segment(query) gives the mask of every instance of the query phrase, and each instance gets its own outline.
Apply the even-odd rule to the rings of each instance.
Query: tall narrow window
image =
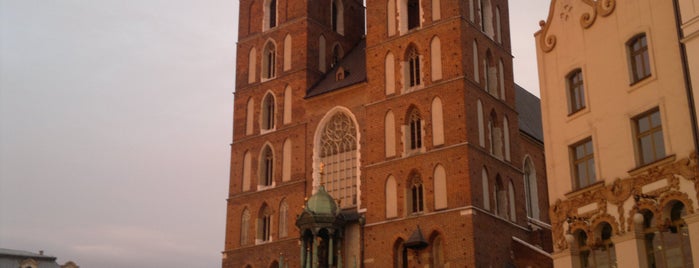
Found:
[[[386,24],[388,28],[387,30],[388,34],[388,36],[392,36],[395,35],[396,31],[396,1],[400,1],[398,0],[388,0],[387,3],[387,22]]]
[[[571,73],[567,77],[568,94],[569,110],[569,114],[572,114],[585,108],[586,107],[585,100],[584,88],[582,72],[579,68]]]
[[[286,237],[288,233],[287,231],[288,225],[287,227],[288,209],[288,205],[285,200],[283,200],[280,205],[279,212],[279,237]]]
[[[432,135],[433,145],[437,146],[444,144],[445,140],[444,134],[443,113],[443,107],[441,99],[439,97],[435,97],[432,102],[431,108],[432,122]]]
[[[592,249],[591,258],[588,259],[589,262],[593,262],[590,267],[617,267],[616,260],[615,248],[613,243],[611,240],[613,230],[610,224],[604,221],[597,229],[599,229],[595,232],[596,240],[595,238],[596,243]]]
[[[262,111],[261,126],[263,130],[269,130],[274,129],[275,125],[275,102],[274,98],[271,93],[268,93],[263,100]]]
[[[385,93],[386,95],[390,95],[395,93],[395,59],[392,53],[389,51],[386,56],[385,59]]]
[[[406,55],[408,63],[408,86],[413,87],[417,86],[421,84],[420,61],[420,57],[415,46],[409,47]]]
[[[632,79],[632,83],[638,82],[651,75],[649,59],[649,54],[647,40],[645,34],[641,34],[636,36],[627,42],[627,48],[630,59],[630,66]]]
[[[250,220],[250,213],[249,211],[246,207],[243,212],[241,217],[240,242],[241,245],[246,245],[248,242],[249,222]]]
[[[389,110],[386,114],[384,124],[385,122],[385,142],[384,140],[385,148],[385,157],[392,157],[396,155],[396,148],[395,143],[396,145],[395,128],[395,120],[393,112]]]
[[[340,34],[344,34],[344,6],[342,0],[334,0],[333,2],[332,0],[331,13],[331,24],[332,30]]]
[[[269,28],[273,28],[276,27],[277,15],[277,1],[275,0],[271,0],[270,3],[269,8],[270,12],[269,17]]]
[[[318,57],[319,63],[318,62],[319,70],[323,73],[325,73],[327,69],[326,56],[326,39],[322,34],[319,38],[319,44],[318,53],[319,53]]]
[[[507,117],[504,117],[503,120],[502,132],[504,149],[504,158],[506,161],[510,161],[510,140],[509,125]]]
[[[447,193],[447,189],[446,172],[444,168],[440,163],[435,167],[433,176],[434,180],[434,203],[435,209],[442,209],[447,208],[447,200],[448,202]]]
[[[283,124],[287,124],[291,123],[292,117],[292,90],[290,86],[285,87],[284,98],[284,103],[283,110],[284,108],[283,115]]]
[[[408,30],[410,30],[416,28],[420,26],[420,0],[406,0],[408,1],[407,5],[408,13]]]
[[[524,182],[526,202],[527,216],[535,219],[539,219],[538,194],[537,183],[536,170],[533,163],[529,157],[526,157],[524,161]]]
[[[496,177],[495,186],[496,210],[496,214],[504,218],[507,218],[508,206],[507,198],[508,194],[504,184],[503,183],[501,178],[498,174]]]
[[[385,188],[386,208],[386,218],[392,218],[397,217],[397,187],[395,179],[393,176],[389,176],[386,182]]]
[[[482,181],[483,201],[483,207],[484,209],[489,211],[490,209],[490,203],[489,194],[490,196],[489,187],[489,181],[487,171],[483,166],[482,173]]]
[[[253,130],[254,106],[253,98],[252,97],[248,100],[247,104],[246,115],[246,135],[250,135],[253,134]]]
[[[473,43],[473,71],[474,81],[478,83],[480,82],[480,74],[479,67],[480,69],[479,63],[478,50],[478,46],[476,40],[474,40]]]
[[[516,212],[515,195],[515,191],[513,182],[510,180],[508,187],[508,202],[509,206],[508,210],[510,218],[508,218],[512,221],[516,221]]]
[[[290,181],[291,179],[291,166],[292,144],[291,140],[288,138],[284,141],[283,145],[282,162],[282,180],[283,182]]]
[[[594,158],[592,141],[591,137],[586,139],[571,146],[570,149],[573,161],[572,162],[574,178],[575,178],[574,185],[574,189],[580,189],[590,185],[596,181]]]
[[[273,183],[273,171],[274,159],[272,150],[269,146],[265,146],[262,152],[261,156],[259,184],[261,186],[271,186]]]
[[[320,183],[324,184],[327,191],[330,195],[339,200],[340,206],[344,208],[355,207],[358,203],[358,192],[357,187],[358,177],[358,159],[359,157],[357,135],[357,128],[354,122],[350,116],[343,112],[336,112],[322,127],[319,140],[320,144],[316,146],[319,150],[320,157],[316,163],[318,167],[322,162],[324,166],[323,174]]]
[[[481,147],[485,147],[485,133],[484,118],[482,102],[480,100],[477,100],[477,112],[478,132],[479,144]]]
[[[260,243],[271,241],[271,220],[272,212],[266,204],[263,205],[260,210],[258,215],[257,238],[257,242]]]
[[[343,52],[341,46],[338,44],[337,44],[333,47],[332,54],[331,65],[330,67],[332,68],[336,66],[342,58],[343,56]]]
[[[267,44],[264,49],[263,56],[262,69],[263,67],[262,73],[263,79],[270,79],[275,77],[275,73],[276,49],[274,44],[270,40]]]
[[[424,211],[424,205],[423,186],[422,181],[419,174],[418,175],[415,171],[411,176],[409,183],[410,188],[409,189],[410,193],[409,204],[410,212],[413,214],[420,213]]]
[[[432,267],[439,268],[443,268],[444,266],[444,259],[443,252],[442,239],[440,235],[436,235],[432,240]]]
[[[284,51],[283,66],[283,70],[286,71],[291,69],[292,55],[292,39],[290,34],[287,34],[284,39]]]
[[[596,267],[591,259],[591,249],[587,242],[588,238],[587,233],[579,229],[575,234],[575,238],[577,243],[577,247],[578,247],[580,267]]]
[[[249,51],[248,68],[248,83],[250,84],[255,82],[256,76],[256,63],[257,59],[256,52],[256,48],[254,47]]]
[[[434,81],[442,79],[442,70],[441,47],[441,42],[439,37],[435,36],[432,40],[430,47],[430,53],[431,75],[432,81]]]
[[[663,135],[660,113],[657,108],[634,118],[636,130],[636,139],[638,158],[640,165],[648,164],[663,158],[665,155]]]
[[[409,142],[410,146],[409,149],[414,150],[422,148],[422,120],[420,115],[417,109],[413,109],[409,116],[409,129],[410,133],[409,137],[410,141]]]
[[[251,156],[250,152],[246,151],[243,158],[242,183],[242,191],[246,191],[250,190],[251,180],[251,169],[252,163]]]

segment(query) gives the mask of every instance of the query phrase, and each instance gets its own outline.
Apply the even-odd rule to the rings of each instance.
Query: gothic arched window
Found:
[[[270,130],[274,129],[275,125],[275,101],[273,95],[270,93],[268,93],[263,100],[262,111],[261,126],[263,130]]]
[[[319,150],[320,162],[324,165],[320,183],[324,183],[326,191],[334,198],[339,200],[340,206],[344,208],[356,206],[357,202],[358,145],[357,138],[357,129],[353,120],[346,113],[338,112],[331,117],[323,127],[320,138]]]
[[[259,181],[259,186],[272,186],[273,182],[273,176],[274,168],[273,170],[274,162],[274,158],[272,150],[270,146],[265,146],[261,154],[260,164]]]
[[[273,42],[269,41],[264,48],[263,54],[262,71],[262,79],[271,79],[275,77],[276,48]]]
[[[409,115],[408,121],[409,133],[409,150],[416,150],[422,148],[422,119],[417,109],[413,109]]]
[[[407,83],[408,87],[413,87],[417,86],[421,84],[420,57],[417,50],[414,46],[410,46],[407,51],[406,56],[407,61],[408,65],[408,73],[407,77],[408,79]]]
[[[413,214],[420,213],[424,211],[424,203],[423,186],[422,181],[418,173],[414,173],[410,176],[408,184],[410,188],[409,189],[410,195],[408,199],[409,203],[408,206],[410,209],[410,213]]]

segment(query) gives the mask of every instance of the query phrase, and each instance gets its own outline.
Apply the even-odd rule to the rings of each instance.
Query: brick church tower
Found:
[[[524,267],[550,267],[550,230],[539,104],[538,99],[513,83],[507,0],[405,0],[367,1],[367,7],[355,0],[241,0],[230,181],[223,267]]]

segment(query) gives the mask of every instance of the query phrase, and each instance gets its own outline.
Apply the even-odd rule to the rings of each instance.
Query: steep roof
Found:
[[[519,125],[520,130],[541,142],[544,141],[541,114],[540,99],[515,83],[516,109],[518,113]]]
[[[365,54],[366,42],[363,38],[354,48],[341,59],[339,63],[328,71],[320,81],[309,89],[307,91],[306,97],[312,97],[366,81],[367,76],[366,69],[366,52]],[[336,80],[336,73],[339,68],[343,68],[345,72],[345,77],[341,80]]]
[[[23,258],[28,258],[41,259],[54,260],[57,258],[53,256],[39,254],[27,251],[10,249],[0,248],[0,256],[14,257]]]

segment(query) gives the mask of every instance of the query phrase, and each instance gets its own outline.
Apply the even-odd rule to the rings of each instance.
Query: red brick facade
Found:
[[[400,257],[400,241],[406,241],[419,225],[429,246],[419,251],[409,250],[406,267],[507,267],[525,263],[551,268],[551,260],[540,252],[551,251],[543,147],[540,140],[520,131],[512,71],[507,0],[419,0],[420,26],[407,32],[400,30],[400,20],[396,19],[396,33],[389,36],[387,2],[368,1],[366,9],[366,33],[364,22],[365,9],[360,1],[340,0],[344,16],[343,35],[331,29],[332,8],[330,0],[277,0],[276,26],[263,31],[265,7],[273,0],[240,0],[240,13],[231,169],[223,267],[277,267],[280,261],[289,267],[300,267],[299,231],[294,225],[297,216],[303,211],[304,199],[312,195],[318,174],[317,138],[330,111],[340,111],[350,115],[357,128],[357,206],[344,209],[360,216],[345,233],[346,248],[340,249],[345,267],[397,267]],[[523,173],[525,155],[533,161],[537,176],[539,220],[528,220]],[[422,118],[421,150],[407,152],[409,115],[415,108]],[[409,46],[416,47],[420,60],[420,82],[418,87],[406,91],[408,61],[406,51]],[[492,130],[488,126],[491,114],[495,120],[493,129],[503,127],[506,119],[509,133],[509,159],[503,146],[501,156],[491,153],[498,142],[490,140]],[[424,207],[419,213],[410,212],[411,174],[419,174],[422,182]],[[494,33],[492,38],[482,31],[477,3],[488,2],[493,13],[500,12],[498,20],[492,16]],[[275,45],[274,78],[266,80],[261,78],[264,46],[271,40]],[[436,97],[441,100],[444,140],[442,144],[435,143],[432,105]],[[259,179],[265,166],[261,152],[266,145],[272,148],[272,185],[261,186]],[[262,130],[263,98],[270,93],[275,97],[272,130]],[[386,156],[386,115],[389,111],[394,114],[395,156]],[[432,41],[436,36],[441,43],[441,79],[432,79]],[[395,93],[386,95],[386,55],[390,52],[395,58]],[[336,73],[339,67],[345,68],[346,79],[363,78],[349,85],[332,88]],[[446,192],[440,195],[434,176],[436,167],[441,165],[446,175]],[[260,240],[261,216],[271,212],[271,235]],[[502,79],[488,81],[487,60],[494,70],[502,60]],[[333,45],[340,44],[344,55],[336,67],[331,66]],[[325,38],[326,73],[319,65],[320,35]],[[512,185],[511,193],[499,200],[495,192],[497,176],[506,190]],[[396,182],[395,200],[387,200],[387,180],[391,176]],[[490,94],[484,87],[493,81],[506,92]],[[487,172],[488,209],[485,204],[482,175],[484,168]],[[479,77],[475,77],[473,47],[474,39],[477,44]],[[348,68],[349,57],[360,57],[365,66]],[[252,60],[256,64],[254,82],[249,82],[249,64]],[[482,104],[483,130],[479,132],[478,101]],[[387,217],[387,203],[396,205],[396,216]],[[436,199],[446,194],[446,207],[437,208]],[[291,37],[291,55],[285,55],[285,39]],[[280,219],[282,202],[289,206],[285,219]],[[397,18],[404,0],[395,0]],[[284,71],[284,58],[290,58],[291,68]],[[241,230],[245,212],[249,215],[246,229]],[[245,168],[249,177],[249,190],[244,187]],[[284,154],[288,154],[289,170],[284,171]],[[284,123],[285,108],[291,115],[291,122]],[[439,19],[434,18],[433,6],[439,6]],[[279,232],[286,220],[286,237]],[[249,59],[250,52],[254,47],[257,58]],[[252,134],[248,134],[248,122],[252,118]],[[498,202],[508,211],[498,213]],[[250,157],[247,170],[244,156],[247,152]],[[285,143],[290,143],[290,153],[284,151]],[[286,88],[291,88],[291,97],[285,97]],[[252,115],[248,116],[249,100],[252,104]]]

